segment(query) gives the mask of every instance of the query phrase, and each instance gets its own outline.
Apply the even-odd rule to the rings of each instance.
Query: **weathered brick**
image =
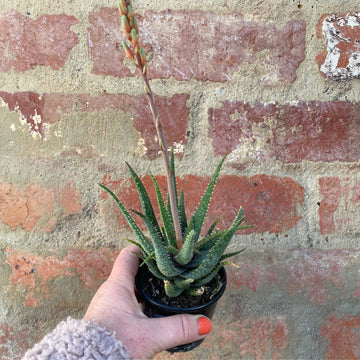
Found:
[[[20,226],[24,231],[29,231],[33,230],[40,219],[45,218],[45,222],[48,220],[47,215],[52,213],[55,200],[54,190],[42,188],[35,184],[31,184],[27,186],[25,191],[19,190],[11,183],[7,184],[0,183],[0,217],[1,221],[9,226],[13,230]]]
[[[347,276],[354,274],[348,271],[352,264],[358,265],[357,257],[359,253],[357,251],[337,250],[333,250],[323,251],[319,250],[307,251],[300,250],[295,251],[291,254],[292,260],[281,265],[283,266],[282,271],[286,273],[286,284],[288,295],[301,294],[307,297],[313,303],[320,304],[324,304],[336,298],[345,298],[353,296],[349,289],[356,285],[347,280]],[[333,289],[337,289],[336,293]]]
[[[54,217],[54,207],[57,202],[62,206],[67,213],[73,213],[81,210],[81,197],[78,191],[70,183],[60,192],[51,188],[45,188],[35,184],[29,184],[23,189],[18,189],[13,183],[3,184],[0,180],[0,220],[14,230],[19,227],[26,231],[30,231],[34,230],[41,231],[50,232],[55,225],[56,221]]]
[[[72,213],[76,213],[80,211],[81,211],[82,207],[81,202],[81,196],[76,188],[75,189],[70,181],[69,181],[65,188],[59,191],[59,202],[62,207],[68,214]]]
[[[258,318],[235,319],[233,316],[231,321],[225,321],[218,316],[214,322],[211,333],[207,336],[203,345],[190,353],[175,354],[171,355],[173,359],[200,360],[205,359],[214,360],[218,360],[219,358],[228,359],[248,358],[257,360],[268,359],[284,359],[284,351],[288,343],[288,335],[289,331],[287,326],[285,317],[277,316],[266,316]],[[164,352],[155,356],[153,360],[165,360],[169,358],[168,353]]]
[[[359,251],[353,250],[298,250],[268,251],[262,254],[247,249],[235,262],[241,267],[237,268],[228,268],[228,288],[236,290],[245,287],[255,292],[274,283],[277,288],[282,287],[286,288],[287,295],[292,296],[300,294],[314,304],[325,304],[340,299],[359,297],[360,281],[356,274],[359,264]]]
[[[209,113],[209,119],[210,125],[209,136],[212,140],[213,147],[217,155],[222,155],[233,152],[239,159],[237,167],[249,161],[265,161],[269,159],[277,159],[284,163],[298,163],[303,160],[332,162],[339,161],[353,162],[360,160],[360,149],[357,145],[360,140],[360,104],[340,101],[324,102],[312,101],[308,102],[300,101],[294,104],[262,103],[249,104],[244,102],[224,101],[221,108],[210,108]]]
[[[301,217],[296,208],[304,202],[304,189],[297,183],[289,178],[280,178],[275,176],[259,175],[249,178],[244,176],[222,176],[218,181],[209,210],[207,222],[205,228],[211,224],[219,215],[224,214],[219,224],[219,228],[223,228],[231,224],[240,206],[244,208],[247,223],[256,226],[245,231],[261,233],[265,231],[278,233],[296,226]],[[186,206],[189,216],[194,212],[210,179],[192,175],[188,175],[177,179],[177,186],[184,189]],[[105,176],[103,182],[117,192],[121,201],[131,208],[141,210],[135,186],[127,186],[128,182],[122,179],[114,182],[110,176]],[[157,202],[150,177],[148,175],[142,178],[153,203]],[[165,194],[166,184],[165,176],[156,176],[159,186]],[[125,220],[120,216],[120,224],[124,224]]]
[[[98,284],[107,278],[112,268],[112,264],[116,257],[117,252],[106,249],[92,250],[74,250],[68,249],[66,254],[63,258],[56,255],[47,256],[35,255],[19,250],[5,249],[5,253],[7,257],[6,262],[11,268],[12,272],[10,281],[17,289],[21,289],[24,297],[24,306],[31,307],[38,307],[44,300],[51,297],[51,290],[50,281],[62,277],[72,277],[76,275],[82,280],[84,287],[95,288],[100,285]]]
[[[170,98],[160,97],[156,97],[157,104],[166,142],[169,148],[172,144],[174,147],[174,152],[181,158],[184,152],[184,148],[187,143],[187,128],[190,109],[185,105],[190,95],[184,94],[176,94]],[[160,156],[159,147],[155,139],[154,135],[156,132],[152,116],[145,96],[141,96],[130,110],[134,117],[134,126],[139,132],[144,140],[144,152],[147,158],[152,159]]]
[[[320,68],[321,73],[326,77],[335,80],[345,81],[360,77],[360,57],[359,50],[360,28],[360,13],[349,13],[340,15],[336,14],[323,16],[317,26],[317,34],[319,38],[324,38],[326,43],[326,49],[319,53],[316,58]]]
[[[319,190],[322,197],[319,208],[319,222],[321,235],[324,235],[338,232],[346,230],[351,231],[358,229],[360,224],[358,220],[360,212],[360,182],[350,178],[342,179],[335,177],[325,177],[319,179]]]
[[[6,323],[0,323],[0,358],[3,360],[17,360],[21,358],[21,354],[25,353],[26,350],[30,348],[35,341],[38,340],[36,334],[33,329],[27,327],[23,328],[16,328]]]
[[[70,50],[79,42],[77,36],[74,32],[70,31],[70,27],[78,23],[78,21],[75,17],[66,15],[42,15],[37,20],[33,20],[14,10],[9,12],[0,14],[0,71],[9,72],[12,70],[19,72],[32,69],[36,66],[50,66],[55,70],[57,70],[65,65]]]
[[[46,138],[46,128],[45,124],[53,124],[61,120],[62,115],[71,114],[77,112],[93,112],[108,108],[120,110],[134,117],[134,127],[140,134],[143,141],[143,147],[142,151],[148,159],[153,159],[159,156],[159,148],[154,138],[155,131],[151,113],[147,103],[147,96],[132,97],[125,94],[105,94],[94,96],[87,94],[61,94],[55,93],[42,95],[32,92],[24,92],[14,93],[0,92],[0,97],[8,107],[10,111],[20,111],[22,121],[28,125],[30,133],[39,135],[43,138]],[[182,155],[187,141],[186,131],[190,109],[185,105],[190,95],[186,94],[175,94],[171,98],[161,97],[156,97],[156,101],[159,109],[159,115],[163,121],[163,126],[165,138],[169,144],[174,143],[176,153],[180,156]]]
[[[326,355],[326,359],[360,359],[360,317],[352,316],[342,316],[339,314],[332,314],[330,318],[326,320],[324,325],[321,330],[321,335],[328,339],[329,345]]]
[[[0,92],[0,96],[3,101],[8,107],[10,111],[20,111],[20,114],[22,122],[27,124],[29,128],[29,132],[33,134],[38,134],[43,137],[45,132],[44,128],[44,124],[47,119],[44,119],[43,112],[45,98],[38,94],[34,92],[24,92],[14,93]]]
[[[213,334],[215,338],[212,342],[207,343],[211,349],[212,344],[220,345],[222,349],[231,349],[233,354],[238,354],[240,358],[250,356],[254,359],[282,359],[284,350],[287,344],[288,330],[285,317],[262,317],[260,318],[249,318],[241,321],[237,321],[221,326],[221,321],[219,326],[215,327]]]
[[[154,57],[149,68],[149,78],[168,78],[173,77],[178,80],[188,80],[192,78],[203,81],[226,81],[231,79],[241,68],[243,64],[253,64],[264,75],[261,81],[265,83],[282,82],[293,82],[296,78],[296,69],[304,59],[306,22],[291,19],[279,30],[274,23],[264,24],[249,20],[237,13],[225,14],[218,15],[211,12],[195,11],[168,11],[158,12],[147,11],[144,17],[139,17],[141,36],[145,48],[149,51],[154,51]],[[93,73],[125,77],[132,75],[124,62],[124,54],[120,50],[122,37],[120,19],[117,9],[102,8],[93,12],[88,16],[91,26],[88,31],[89,58],[94,62]]]
[[[282,266],[274,266],[274,261],[279,265],[280,260],[275,254],[275,256],[268,254],[267,259],[263,259],[259,256],[254,257],[250,255],[248,250],[235,262],[241,267],[234,269],[230,267],[227,270],[227,287],[230,289],[238,289],[244,286],[255,292],[262,287],[274,283],[279,284],[283,279]]]

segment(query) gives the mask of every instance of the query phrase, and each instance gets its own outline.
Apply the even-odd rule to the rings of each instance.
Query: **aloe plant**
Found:
[[[177,192],[173,150],[169,153],[167,148],[153,93],[147,75],[147,64],[146,53],[139,40],[139,32],[137,20],[133,13],[130,0],[119,0],[119,7],[123,31],[127,40],[123,42],[123,47],[128,58],[133,61],[143,81],[156,129],[158,141],[165,167],[166,172],[168,196],[165,202],[155,178],[150,174],[154,186],[162,224],[159,224],[147,191],[143,183],[131,166],[127,164],[138,193],[141,202],[142,212],[133,211],[133,216],[119,199],[109,188],[102,184],[99,185],[112,196],[136,237],[137,241],[129,240],[140,248],[142,252],[140,257],[151,273],[156,277],[163,280],[166,294],[171,297],[178,296],[184,291],[197,295],[201,294],[203,289],[217,274],[222,266],[228,264],[228,258],[242,252],[242,250],[228,254],[223,254],[236,231],[249,227],[242,224],[244,211],[241,207],[231,226],[224,230],[216,229],[219,219],[215,221],[203,237],[202,232],[204,222],[219,173],[226,156],[221,159],[195,212],[187,219],[185,208],[184,191]],[[147,236],[140,228],[135,220],[134,214],[144,222],[147,229]]]
[[[110,189],[103,184],[99,185],[112,196],[136,237],[138,241],[128,240],[140,248],[142,252],[141,258],[153,275],[163,281],[166,294],[171,297],[180,295],[184,290],[192,294],[201,294],[203,287],[215,277],[222,266],[230,263],[226,259],[242,252],[243,250],[228,254],[223,254],[236,231],[249,227],[245,225],[242,226],[244,209],[240,209],[231,226],[224,230],[216,230],[216,226],[220,219],[217,219],[209,229],[205,236],[201,237],[201,232],[216,182],[222,165],[226,157],[225,155],[218,165],[197,208],[188,221],[185,209],[184,194],[182,190],[179,195],[176,191],[176,198],[177,210],[180,220],[183,245],[181,249],[176,248],[176,238],[174,224],[170,208],[165,203],[155,178],[150,174],[155,190],[162,226],[158,222],[148,193],[143,183],[131,166],[127,164],[138,193],[141,202],[142,212],[132,210],[132,212],[143,220],[147,228],[148,236],[145,235],[124,205]],[[172,181],[176,185],[173,151],[171,157]]]

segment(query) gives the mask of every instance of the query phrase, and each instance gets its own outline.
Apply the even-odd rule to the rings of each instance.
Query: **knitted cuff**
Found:
[[[114,333],[106,330],[98,325],[97,323],[86,320],[77,320],[70,317],[65,321],[62,321],[52,332],[47,335],[37,344],[31,349],[27,351],[22,360],[77,360],[82,359],[113,360],[130,359],[130,353],[126,347],[121,342],[115,338]]]

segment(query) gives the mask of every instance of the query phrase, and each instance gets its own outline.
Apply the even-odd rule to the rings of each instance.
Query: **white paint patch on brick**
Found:
[[[135,154],[140,157],[144,157],[148,150],[148,149],[145,145],[145,140],[143,138],[139,138],[138,143],[137,141],[137,146],[135,150]]]
[[[181,141],[180,143],[174,142],[173,144],[174,154],[183,154],[184,152],[184,148],[185,148],[183,144],[182,143]],[[171,150],[171,146],[168,150],[170,152]]]
[[[345,81],[355,78],[360,78],[360,13],[348,14],[344,16],[336,15],[332,15],[325,18],[322,25],[322,31],[327,43],[327,55],[325,60],[320,69],[327,77],[334,80]]]

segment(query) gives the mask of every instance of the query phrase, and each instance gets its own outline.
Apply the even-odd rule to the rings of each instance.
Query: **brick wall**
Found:
[[[229,223],[240,204],[244,207],[248,222],[256,227],[236,236],[231,245],[232,251],[247,247],[247,251],[236,259],[240,269],[229,269],[228,289],[219,306],[212,334],[203,346],[189,354],[174,355],[173,359],[344,359],[360,359],[360,279],[359,275],[360,183],[359,173],[360,155],[360,15],[356,0],[272,1],[188,1],[162,0],[155,2],[139,0],[133,3],[139,16],[143,41],[152,58],[149,73],[163,119],[166,137],[176,143],[178,183],[184,187],[189,210],[195,207],[220,157],[228,152],[208,216],[213,219],[223,212],[222,228]],[[125,203],[135,205],[134,191],[124,162],[128,160],[149,184],[149,168],[163,187],[165,182],[141,81],[132,76],[133,70],[118,47],[122,38],[116,1],[17,1],[0,2],[0,130],[1,134],[0,203],[0,359],[19,359],[26,349],[67,316],[81,317],[94,292],[109,273],[112,262],[130,233],[111,201],[96,184],[102,181],[118,192]],[[156,359],[165,359],[167,354],[159,354]]]

